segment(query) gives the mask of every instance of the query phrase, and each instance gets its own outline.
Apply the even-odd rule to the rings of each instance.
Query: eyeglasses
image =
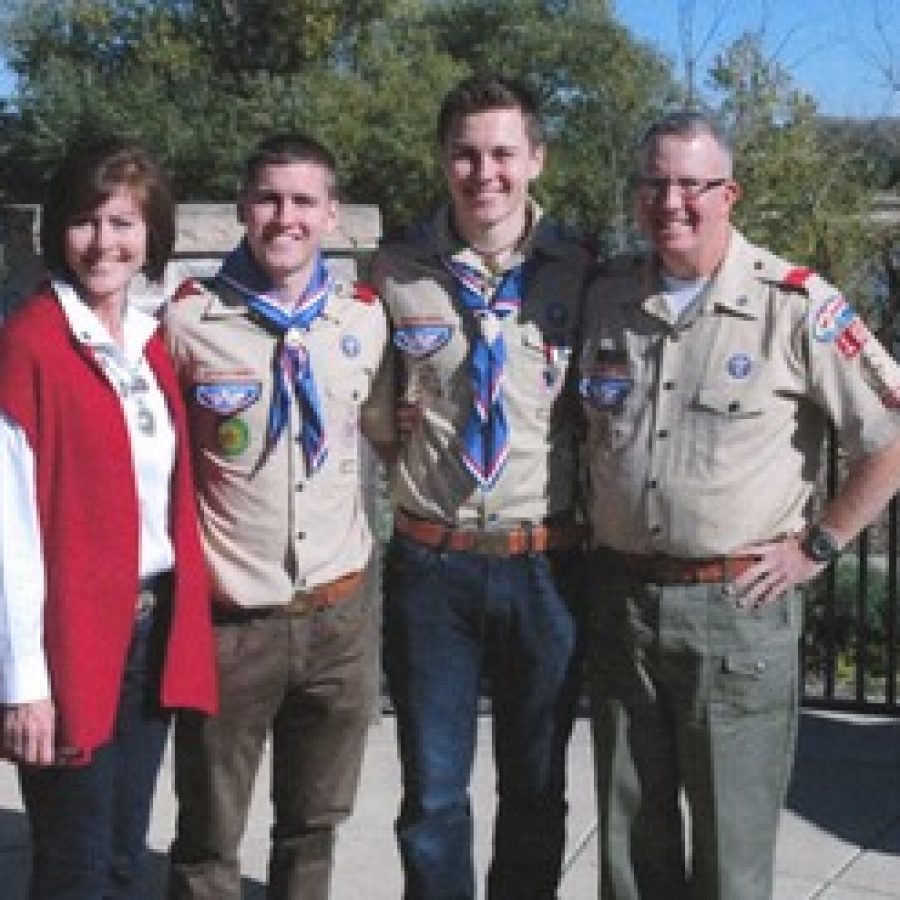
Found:
[[[656,198],[664,196],[671,186],[676,189],[687,199],[696,199],[708,191],[726,184],[731,179],[727,178],[704,179],[686,178],[674,178],[641,176],[636,179],[636,184],[639,190]]]

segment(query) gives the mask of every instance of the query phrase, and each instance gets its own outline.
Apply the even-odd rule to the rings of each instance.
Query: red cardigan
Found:
[[[55,296],[47,287],[17,309],[0,329],[0,410],[22,427],[35,456],[37,502],[47,589],[44,616],[44,645],[57,717],[57,748],[75,764],[89,762],[93,750],[112,736],[126,655],[133,628],[139,576],[139,517],[136,484],[128,433],[120,402],[89,348],[75,340]],[[171,488],[170,531],[175,557],[172,615],[160,687],[162,705],[216,711],[216,674],[210,614],[209,588],[197,523],[186,417],[174,371],[158,334],[150,339],[144,352],[168,404],[176,435],[176,455]]]

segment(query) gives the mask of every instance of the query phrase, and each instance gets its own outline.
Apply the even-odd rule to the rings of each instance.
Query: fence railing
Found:
[[[801,648],[804,704],[815,707],[900,715],[897,692],[898,552],[898,500],[895,496],[880,518],[856,540],[833,566],[806,588],[805,625]],[[834,436],[828,445],[825,484],[828,495],[833,495],[839,480],[839,461]]]

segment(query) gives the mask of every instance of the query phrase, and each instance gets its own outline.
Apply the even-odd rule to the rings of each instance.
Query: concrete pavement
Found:
[[[900,900],[900,721],[873,717],[837,715],[806,711],[803,717],[797,761],[789,799],[779,834],[775,900]],[[400,870],[391,827],[400,794],[392,718],[384,717],[371,731],[356,814],[343,830],[339,841],[333,892],[334,900],[400,900]],[[559,900],[596,900],[597,857],[593,837],[594,811],[589,729],[585,721],[578,722],[570,750],[570,820],[567,865]],[[0,900],[25,900],[28,859],[27,829],[12,768],[4,765],[0,769]],[[244,900],[264,900],[266,847],[270,822],[267,773],[260,776],[243,847]],[[482,720],[473,791],[476,828],[476,851],[479,870],[483,873],[488,858],[494,801],[489,722]],[[160,898],[165,876],[165,850],[171,838],[174,819],[170,766],[167,758],[158,786],[149,841],[154,851],[146,898]]]

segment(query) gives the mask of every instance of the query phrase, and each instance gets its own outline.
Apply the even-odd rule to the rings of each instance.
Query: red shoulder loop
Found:
[[[790,270],[786,274],[782,280],[782,284],[787,287],[797,290],[802,289],[805,283],[814,273],[812,269],[804,267],[798,267]]]
[[[191,296],[201,292],[201,286],[199,281],[190,277],[181,283],[171,298],[171,302],[177,302]]]
[[[373,286],[365,282],[358,281],[354,283],[353,297],[366,304],[371,304],[377,301],[378,297],[378,293]]]

